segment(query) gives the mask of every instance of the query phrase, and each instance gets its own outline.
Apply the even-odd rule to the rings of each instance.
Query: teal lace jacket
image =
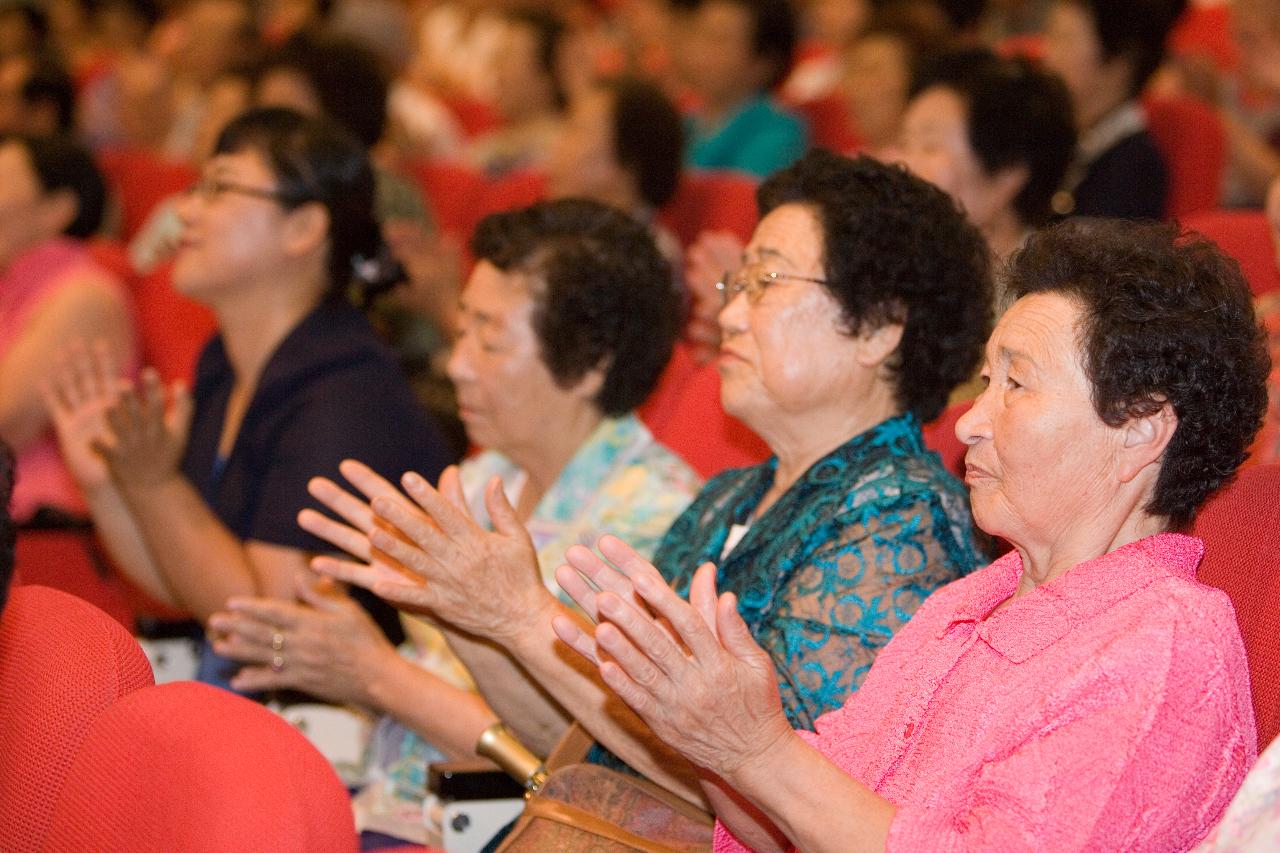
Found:
[[[708,561],[718,564],[718,590],[737,594],[742,615],[758,643],[773,656],[784,708],[793,727],[811,729],[817,716],[842,706],[869,670],[876,654],[934,590],[972,571],[979,564],[965,489],[924,445],[917,418],[910,414],[891,418],[848,441],[816,463],[759,518],[753,513],[773,482],[777,458],[753,467],[728,471],[712,479],[668,531],[655,554],[654,563],[684,596],[696,567]],[[750,524],[749,530],[723,559],[722,552],[734,524]],[[589,760],[617,767],[620,761],[597,745]]]

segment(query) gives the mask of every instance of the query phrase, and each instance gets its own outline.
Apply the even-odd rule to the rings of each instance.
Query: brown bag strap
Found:
[[[582,809],[559,800],[535,797],[528,802],[525,809],[525,815],[531,819],[541,818],[588,832],[594,835],[646,853],[672,853],[675,849],[642,837]]]
[[[592,736],[575,720],[569,727],[561,739],[548,755],[544,763],[548,772],[551,773],[566,766],[583,762],[595,741]]]

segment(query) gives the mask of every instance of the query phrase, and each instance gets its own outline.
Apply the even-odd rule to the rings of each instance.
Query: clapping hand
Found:
[[[90,348],[79,342],[73,343],[60,357],[51,377],[42,386],[42,394],[56,434],[63,459],[86,494],[106,484],[110,481],[110,472],[104,460],[94,449],[95,444],[111,440],[105,415],[129,383],[119,376],[119,368],[107,342],[99,340]]]
[[[121,389],[113,403],[105,409],[104,417],[109,432],[93,440],[92,449],[104,459],[114,481],[124,490],[153,487],[178,474],[181,458],[185,448],[193,414],[192,400],[184,384],[178,381],[166,389],[155,370],[147,367],[142,373],[140,387],[127,386]]]
[[[726,778],[789,738],[793,732],[782,710],[771,656],[758,646],[737,611],[736,597],[731,593],[716,597],[714,565],[704,563],[693,576],[689,603],[682,600],[659,576],[638,568],[630,558],[618,560],[618,574],[627,576],[634,598],[617,578],[609,578],[604,567],[577,550],[569,556],[573,572],[562,567],[556,577],[569,582],[565,588],[597,622],[592,644],[573,620],[558,616],[552,624],[561,640],[597,665],[603,681],[648,724],[655,734],[698,766]],[[595,581],[596,589],[586,590],[580,574]]]
[[[311,510],[299,514],[299,523],[307,530],[356,557],[357,561],[318,556],[312,565],[318,572],[364,587],[402,609],[425,614],[472,634],[504,644],[542,619],[555,603],[541,581],[533,545],[495,477],[486,486],[485,503],[495,529],[487,530],[473,518],[464,499],[456,466],[445,469],[438,490],[414,472],[401,478],[407,496],[365,466],[348,459],[339,470],[367,498],[365,502],[326,479],[318,478],[309,486],[311,494],[344,519],[346,526]]]

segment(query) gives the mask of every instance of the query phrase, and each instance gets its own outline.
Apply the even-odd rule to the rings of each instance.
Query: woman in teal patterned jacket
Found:
[[[952,388],[973,374],[989,321],[990,280],[984,241],[942,192],[896,167],[816,151],[762,184],[758,196],[762,216],[739,271],[722,282],[720,375],[724,408],[758,432],[776,454],[767,463],[714,478],[664,536],[653,562],[683,592],[693,571],[706,560],[718,564],[720,588],[738,593],[748,623],[781,672],[788,711],[797,726],[843,704],[881,648],[931,591],[973,569],[978,564],[965,492],[921,441],[920,424],[940,413]],[[690,765],[659,742],[637,717],[613,701],[593,669],[578,666],[557,646],[551,626],[566,640],[585,644],[584,619],[531,580],[529,546],[499,488],[490,488],[487,507],[495,529],[486,532],[456,501],[418,481],[405,481],[409,497],[374,502],[373,514],[404,537],[389,536],[347,510],[355,529],[331,540],[368,558],[367,541],[403,565],[317,560],[316,569],[370,587],[400,607],[432,613],[466,635],[498,645],[600,743],[594,760],[626,765],[694,802],[702,799]],[[479,678],[481,690],[499,716],[527,742],[544,748],[556,721],[539,719],[529,698],[503,691],[510,680]],[[586,547],[574,545],[556,577],[577,599],[592,601],[584,577],[609,583],[615,575]],[[603,537],[599,549],[615,565],[651,571],[638,554],[614,537]]]

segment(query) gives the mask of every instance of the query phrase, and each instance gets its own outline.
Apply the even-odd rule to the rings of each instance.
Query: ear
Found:
[[[1130,482],[1151,465],[1158,463],[1164,453],[1178,426],[1178,418],[1171,404],[1167,402],[1151,415],[1131,418],[1120,429],[1121,444],[1118,455],[1119,468],[1118,475],[1122,482]]]
[[[601,391],[610,365],[606,362],[587,371],[576,381],[567,387],[577,398],[589,401],[594,401]]]
[[[327,209],[320,202],[308,202],[289,212],[286,218],[282,245],[288,255],[295,256],[306,255],[325,244],[328,239],[330,226],[330,217]]]
[[[904,325],[900,323],[887,323],[874,330],[861,333],[857,338],[856,358],[860,365],[872,368],[878,368],[891,358],[898,348],[904,332]]]
[[[79,213],[79,201],[75,194],[69,189],[59,189],[46,195],[40,206],[39,211],[41,230],[53,234],[63,234],[66,230],[75,220]]]

